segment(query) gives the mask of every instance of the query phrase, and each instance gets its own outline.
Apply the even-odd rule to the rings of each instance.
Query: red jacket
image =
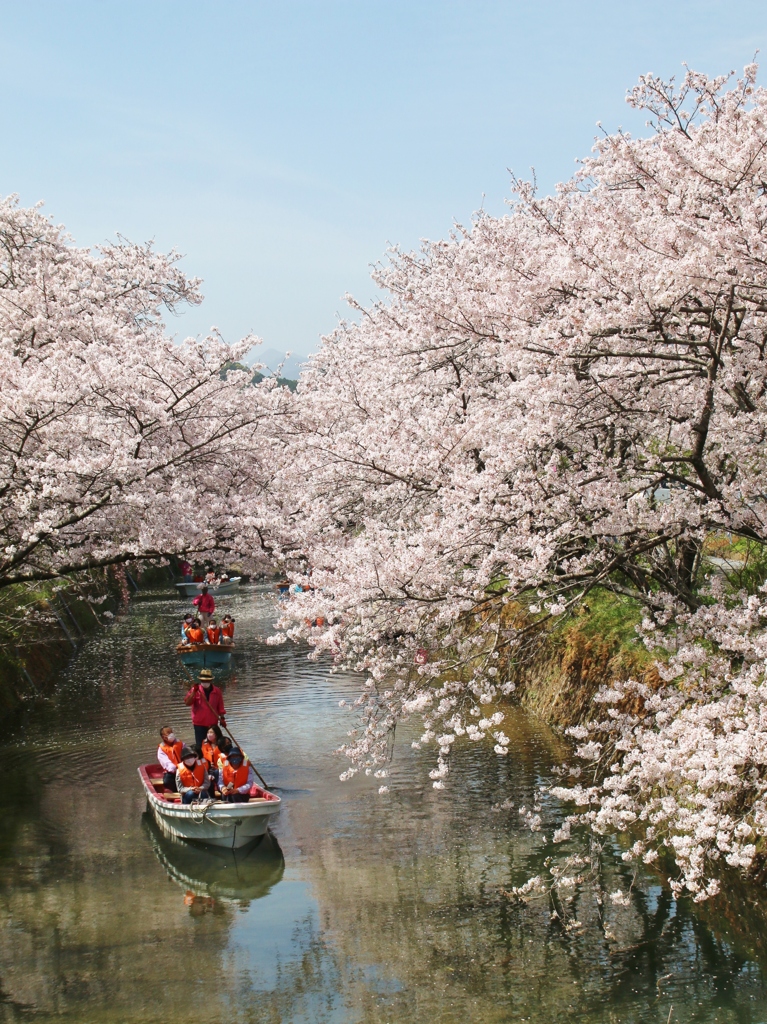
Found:
[[[219,718],[225,718],[225,711],[222,692],[214,684],[207,695],[207,705],[203,695],[203,687],[195,685],[185,695],[185,704],[191,706],[192,725],[209,727],[218,723]]]
[[[201,613],[208,614],[213,614],[215,610],[215,602],[213,596],[209,593],[205,594],[201,594],[194,598],[192,603],[196,606]]]

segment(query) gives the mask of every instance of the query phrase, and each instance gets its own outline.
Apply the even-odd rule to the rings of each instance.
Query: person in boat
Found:
[[[187,613],[184,617],[181,627],[181,636],[182,642],[189,642],[187,634],[188,629],[191,628],[194,618],[191,613]]]
[[[228,736],[222,736],[219,746],[220,755],[217,764],[218,769],[222,771],[228,757],[228,755],[233,746],[233,742]]]
[[[205,579],[206,584],[211,585],[215,585],[216,581],[216,575],[214,571],[210,570],[206,572]]]
[[[188,804],[199,800],[215,797],[214,781],[208,772],[206,762],[197,756],[196,751],[188,746],[184,746],[181,752],[181,760],[176,773],[176,783],[177,791],[181,794],[182,804]]]
[[[252,766],[244,761],[244,757],[240,749],[233,746],[229,753],[221,774],[221,784],[220,789],[223,799],[228,802],[240,803],[248,801],[251,787],[255,782],[255,776]]]
[[[235,620],[228,614],[222,619],[221,630],[222,635],[221,640],[222,643],[233,643],[234,639]]]
[[[163,769],[163,783],[166,788],[176,793],[176,772],[181,759],[183,744],[175,736],[172,727],[166,726],[160,729],[161,742],[158,748],[157,755],[158,762]]]
[[[192,565],[184,558],[179,564],[179,568],[184,582],[192,582]]]
[[[207,586],[203,586],[199,595],[194,598],[192,603],[196,607],[202,623],[203,629],[207,629],[211,617],[215,612],[215,602],[213,597],[209,592]]]
[[[206,741],[208,729],[215,725],[226,726],[224,705],[222,690],[213,684],[213,672],[209,669],[202,669],[199,676],[199,682],[193,685],[184,697],[184,703],[191,708],[191,714],[195,735],[195,742],[201,746]]]
[[[205,644],[205,633],[199,618],[194,618],[190,626],[185,630],[187,641],[191,644]]]
[[[207,631],[207,642],[212,645],[218,645],[221,643],[222,633],[221,628],[217,626],[215,618],[211,618]]]
[[[209,772],[218,782],[220,769],[219,763],[222,759],[221,746],[223,735],[219,725],[213,725],[207,731],[206,739],[201,748],[201,754],[208,764],[209,768]]]

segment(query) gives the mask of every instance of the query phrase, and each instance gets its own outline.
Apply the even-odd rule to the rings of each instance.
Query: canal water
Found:
[[[763,913],[750,894],[732,894],[704,910],[674,899],[652,874],[635,878],[612,842],[598,854],[577,838],[566,853],[592,858],[593,871],[576,864],[572,874],[585,876],[560,898],[518,903],[509,888],[556,867],[542,833],[531,834],[522,820],[565,752],[557,735],[520,710],[512,709],[503,728],[513,739],[507,760],[476,744],[456,750],[457,771],[441,794],[430,788],[431,752],[412,750],[406,728],[396,739],[389,794],[379,796],[372,779],[337,780],[346,765],[333,751],[354,723],[338,703],[356,693],[357,679],[336,675],[295,646],[268,647],[262,641],[276,616],[270,588],[253,586],[219,602],[237,621],[237,650],[224,689],[230,727],[285,803],[269,837],[244,853],[215,852],[164,838],[148,816],[135,766],[154,759],[158,726],[171,723],[182,737],[191,738],[188,711],[181,702],[188,683],[173,654],[183,602],[162,594],[141,594],[129,612],[82,647],[53,698],[32,703],[19,730],[3,738],[5,774],[0,792],[0,1021],[138,1024],[142,1022],[389,1024],[516,1022],[767,1022]],[[545,804],[541,811],[548,828],[563,814],[560,807]],[[628,906],[611,904],[606,893],[631,889]]]

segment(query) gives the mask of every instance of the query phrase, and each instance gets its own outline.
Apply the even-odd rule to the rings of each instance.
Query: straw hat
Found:
[[[200,673],[198,678],[202,681],[212,681],[214,677],[213,672],[209,669],[202,669]]]

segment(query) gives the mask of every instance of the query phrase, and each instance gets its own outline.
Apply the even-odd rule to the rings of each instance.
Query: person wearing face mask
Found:
[[[175,736],[172,727],[166,726],[160,730],[161,743],[158,748],[157,759],[163,770],[163,783],[166,788],[176,793],[176,772],[181,759],[181,754],[183,745]]]
[[[218,779],[218,763],[222,756],[220,746],[222,739],[222,733],[220,728],[216,725],[208,728],[206,740],[201,747],[201,754],[208,764],[209,772],[215,779]]]
[[[189,643],[188,630],[192,628],[194,618],[192,614],[189,613],[184,616],[184,619],[181,625],[181,642],[187,644]]]
[[[255,776],[252,766],[248,763],[244,763],[243,755],[240,749],[233,746],[230,751],[221,773],[221,788],[222,798],[227,802],[247,802],[249,798],[250,787],[255,783]]]
[[[201,620],[203,630],[207,630],[211,617],[215,611],[215,601],[212,595],[208,591],[208,586],[203,586],[199,595],[193,599],[192,603],[197,609],[199,617]]]
[[[213,781],[208,773],[206,762],[198,758],[196,752],[188,746],[184,746],[181,752],[181,761],[177,768],[176,777],[177,790],[181,795],[182,803],[187,804],[207,798],[212,795]]]
[[[213,685],[213,672],[208,669],[202,669],[199,676],[200,682],[192,686],[184,697],[184,703],[191,708],[191,714],[195,735],[195,743],[201,747],[206,741],[208,729],[214,725],[226,726],[224,705],[222,692],[217,686]]]
[[[194,618],[190,624],[184,627],[184,633],[189,644],[201,644],[205,642],[205,634],[202,628],[200,620],[198,618]]]

